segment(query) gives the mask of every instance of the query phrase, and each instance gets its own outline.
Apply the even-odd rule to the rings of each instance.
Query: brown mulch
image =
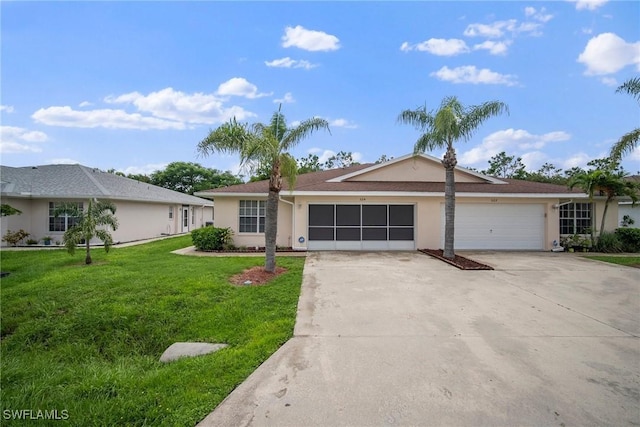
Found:
[[[466,258],[456,254],[453,260],[443,257],[443,250],[427,249],[419,249],[419,252],[426,254],[439,259],[452,265],[460,269],[465,270],[494,270],[491,266]]]
[[[288,269],[281,267],[276,267],[276,271],[273,273],[266,272],[264,266],[257,266],[248,269],[239,274],[233,276],[229,279],[231,283],[237,286],[258,286],[266,284],[273,279],[286,272]],[[249,281],[252,283],[244,284]]]

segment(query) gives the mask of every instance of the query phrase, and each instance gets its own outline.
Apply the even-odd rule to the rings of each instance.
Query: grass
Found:
[[[600,255],[596,256],[587,256],[587,258],[616,264],[620,265],[629,266],[633,267],[640,268],[640,256],[613,256]]]
[[[2,270],[12,273],[1,280],[1,361],[0,415],[4,426],[21,423],[4,418],[5,411],[27,409],[66,412],[68,425],[86,426],[159,425],[193,425],[203,418],[258,366],[292,336],[304,262],[304,258],[278,258],[278,263],[289,271],[263,287],[233,287],[228,282],[229,276],[264,262],[262,257],[187,257],[169,253],[191,244],[189,235],[131,247],[113,249],[106,255],[102,249],[91,250],[95,265],[85,266],[82,250],[72,257],[63,251],[2,251]],[[213,354],[163,364],[157,360],[168,345],[181,341],[228,343],[228,348]]]

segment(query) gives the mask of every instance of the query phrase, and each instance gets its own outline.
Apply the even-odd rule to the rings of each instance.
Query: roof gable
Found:
[[[424,154],[410,154],[392,160],[387,162],[376,164],[364,169],[337,177],[328,182],[351,182],[355,181],[366,182],[445,182],[445,171],[440,160],[432,156]],[[462,167],[456,167],[454,172],[456,182],[463,183],[484,183],[505,184],[505,182],[492,177],[486,176]]]
[[[35,167],[22,167],[18,168],[5,166],[1,167],[2,184],[1,189],[3,196],[42,198],[97,198],[113,200],[124,200],[211,206],[212,202],[208,200],[164,188],[77,164],[73,165],[47,165]]]

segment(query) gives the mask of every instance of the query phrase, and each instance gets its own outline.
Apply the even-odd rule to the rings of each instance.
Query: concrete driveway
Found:
[[[640,270],[592,261],[568,254],[542,253],[467,253],[472,258],[496,267],[496,271],[462,271],[420,253],[341,253],[321,252],[307,257],[294,337],[265,362],[199,425],[206,426],[521,426],[546,425],[567,426],[640,425]]]

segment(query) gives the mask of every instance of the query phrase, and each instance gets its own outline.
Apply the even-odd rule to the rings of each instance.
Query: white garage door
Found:
[[[544,250],[544,236],[545,224],[543,204],[471,204],[457,203],[455,215],[455,249],[486,249],[509,250]],[[442,228],[441,243],[444,248],[444,204],[442,204]]]

